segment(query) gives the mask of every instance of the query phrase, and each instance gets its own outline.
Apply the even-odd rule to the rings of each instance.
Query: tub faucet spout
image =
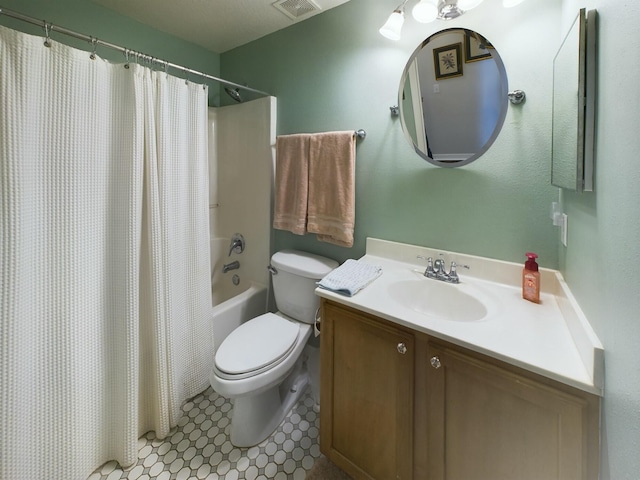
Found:
[[[228,264],[224,264],[223,267],[223,273],[227,273],[228,271],[235,270],[240,268],[240,264],[239,261],[235,261]]]

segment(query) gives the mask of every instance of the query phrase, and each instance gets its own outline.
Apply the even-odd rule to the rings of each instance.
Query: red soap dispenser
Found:
[[[522,294],[523,298],[535,303],[540,303],[540,275],[538,269],[538,265],[535,260],[538,256],[537,254],[530,252],[526,253],[527,259],[523,270],[522,281]]]

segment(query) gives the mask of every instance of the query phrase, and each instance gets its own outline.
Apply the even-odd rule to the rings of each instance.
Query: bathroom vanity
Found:
[[[460,285],[445,285],[423,276],[418,255],[439,257],[438,251],[369,238],[364,261],[383,266],[383,275],[351,298],[320,289],[315,292],[322,297],[320,451],[354,478],[377,479],[519,479],[594,479],[598,477],[600,400],[603,382],[603,349],[558,272],[541,268],[543,290],[541,306],[521,300],[519,284],[521,265],[446,252],[444,257],[471,268],[460,272]]]

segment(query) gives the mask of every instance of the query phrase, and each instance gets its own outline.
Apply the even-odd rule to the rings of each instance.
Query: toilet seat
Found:
[[[227,336],[218,349],[215,355],[215,368],[217,376],[227,379],[239,379],[251,377],[270,369],[285,359],[295,347],[300,329],[298,323],[289,320],[273,313],[265,313],[241,325]]]

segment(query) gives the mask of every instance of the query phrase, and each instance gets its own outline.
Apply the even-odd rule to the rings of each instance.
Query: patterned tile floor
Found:
[[[211,480],[233,480],[240,479],[259,480],[272,478],[278,480],[302,480],[320,455],[318,440],[319,419],[310,390],[306,392],[273,434],[259,445],[249,448],[235,448],[228,439],[232,402],[209,389],[185,404],[183,408],[184,414],[178,424],[164,440],[156,439],[152,432],[139,440],[138,463],[124,471],[115,461],[107,463],[95,471],[87,480],[117,480],[122,479],[135,480],[184,480],[188,479]]]

